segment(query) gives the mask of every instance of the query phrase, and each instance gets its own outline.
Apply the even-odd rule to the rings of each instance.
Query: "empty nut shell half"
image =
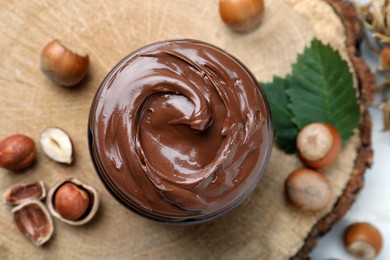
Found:
[[[44,183],[42,181],[38,181],[36,182],[25,184],[18,184],[14,185],[7,190],[4,194],[4,198],[5,202],[13,206],[18,205],[26,201],[33,199],[41,200],[45,198],[46,196],[46,191]]]
[[[91,220],[97,212],[99,205],[99,196],[96,190],[91,186],[83,183],[75,178],[69,177],[59,182],[48,191],[47,200],[47,205],[49,210],[52,215],[65,223],[72,225],[81,225],[85,224]],[[80,213],[80,208],[83,211]]]
[[[43,244],[48,241],[51,237],[53,233],[53,225],[51,217],[45,206],[41,201],[37,200],[28,200],[19,205],[12,209],[13,217],[14,221],[21,233],[31,240],[35,245],[39,246]]]

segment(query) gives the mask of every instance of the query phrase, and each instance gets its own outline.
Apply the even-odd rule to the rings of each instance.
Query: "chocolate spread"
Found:
[[[200,221],[218,215],[238,204],[252,191],[258,182],[267,164],[272,144],[272,135],[269,111],[265,97],[252,74],[236,59],[218,48],[203,42],[191,40],[163,41],[145,47],[124,58],[108,75],[99,88],[92,106],[89,123],[91,152],[95,166],[103,182],[111,193],[126,206],[144,216],[160,221],[173,222]]]

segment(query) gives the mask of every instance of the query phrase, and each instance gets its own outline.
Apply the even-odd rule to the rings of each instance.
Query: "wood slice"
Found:
[[[355,193],[363,186],[362,175],[367,165],[371,164],[370,121],[366,108],[372,99],[373,87],[373,78],[363,61],[357,57],[356,45],[359,28],[353,8],[341,0],[266,0],[266,11],[261,26],[249,34],[236,34],[226,28],[219,18],[217,1],[200,0],[142,1],[129,0],[117,1],[92,0],[80,1],[22,1],[3,0],[0,6],[0,29],[2,36],[0,47],[2,62],[0,69],[0,140],[17,132],[31,136],[37,143],[37,160],[33,167],[21,173],[0,170],[0,191],[4,192],[8,187],[16,183],[43,180],[50,186],[66,176],[74,176],[97,188],[101,195],[101,206],[95,219],[85,226],[74,227],[55,220],[55,236],[41,248],[36,247],[20,234],[13,222],[10,207],[3,202],[0,206],[0,259],[18,258],[80,259],[96,257],[122,259],[213,259],[217,258],[238,259],[272,259],[305,258],[314,246],[316,237],[326,231],[345,214],[355,198]],[[295,155],[286,155],[274,145],[269,166],[260,184],[243,204],[220,218],[203,224],[184,226],[162,225],[142,218],[128,211],[109,195],[95,173],[90,159],[87,142],[87,122],[90,105],[100,83],[111,68],[122,58],[131,52],[147,44],[160,40],[184,38],[192,38],[206,41],[221,47],[243,61],[260,81],[271,81],[274,75],[284,76],[291,72],[291,65],[314,36],[338,49],[350,65],[356,87],[361,94],[362,122],[360,127],[346,145],[336,163],[322,172],[330,179],[333,191],[332,203],[325,209],[316,213],[303,213],[295,210],[285,201],[283,188],[286,175],[302,165]],[[81,85],[72,89],[57,86],[44,77],[39,68],[39,55],[43,46],[54,38],[85,48],[91,57],[91,72]],[[72,136],[75,147],[75,162],[70,166],[57,164],[46,157],[38,142],[40,133],[48,126],[58,126],[64,129]]]

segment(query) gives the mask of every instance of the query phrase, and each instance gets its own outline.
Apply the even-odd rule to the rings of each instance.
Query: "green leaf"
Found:
[[[275,136],[277,143],[285,152],[290,153],[295,151],[296,137],[300,129],[313,122],[325,122],[330,124],[338,129],[342,137],[344,145],[352,135],[354,129],[358,126],[360,118],[360,112],[355,89],[353,86],[353,79],[347,62],[342,59],[338,51],[334,50],[330,45],[325,45],[316,39],[312,39],[311,46],[305,49],[303,54],[298,55],[297,61],[292,67],[292,74],[283,79],[275,76],[272,83],[259,83],[262,85],[270,105]]]
[[[300,129],[312,122],[325,122],[330,124],[338,129],[345,143],[353,133],[353,131],[358,125],[360,118],[359,106],[357,102],[356,91],[353,86],[353,80],[347,62],[342,59],[338,51],[335,51],[330,45],[325,45],[316,39],[313,39],[310,47],[304,49],[304,53],[298,56],[297,63],[293,65],[292,74],[289,78],[289,83],[286,92],[291,102],[289,107],[294,115],[293,121]]]
[[[288,97],[285,91],[288,86],[288,81],[284,80],[279,77],[274,77],[273,82],[271,83],[261,83],[263,89],[267,97],[270,107],[273,127],[277,143],[285,152],[290,153],[294,153],[296,149],[295,142],[298,131],[297,127],[292,120],[293,115],[291,111],[288,106],[290,102]]]

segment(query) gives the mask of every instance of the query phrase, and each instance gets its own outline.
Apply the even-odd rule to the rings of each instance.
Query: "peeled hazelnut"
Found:
[[[232,30],[241,32],[248,31],[253,29],[259,25],[262,19],[264,11],[264,4],[263,0],[219,0],[219,8],[220,16],[225,24]]]
[[[336,128],[328,124],[324,123],[311,123],[302,129],[299,133],[297,137],[297,149],[301,159],[303,163],[312,168],[319,169],[329,166],[337,160],[338,156],[341,151],[342,147],[342,140],[340,135]]]
[[[386,72],[390,72],[390,45],[388,45],[383,48],[380,53],[380,69]]]
[[[48,157],[53,160],[60,163],[71,164],[73,160],[73,145],[71,140],[68,134],[63,130],[59,128],[55,127],[48,128],[41,134],[40,141],[43,150]]]
[[[35,146],[34,142],[31,138],[24,135],[17,134],[9,137],[5,139],[0,142],[0,167],[13,171],[19,171],[25,169],[31,165],[35,158]]]
[[[285,193],[287,198],[292,204],[296,208],[300,210],[307,211],[317,211],[322,209],[326,207],[329,203],[331,199],[331,190],[329,182],[325,176],[317,172],[310,169],[305,168],[301,168],[292,172],[286,180],[285,185]]]
[[[53,216],[68,224],[75,225],[81,225],[89,222],[96,213],[99,205],[99,198],[98,194],[94,188],[81,182],[77,179],[73,178],[66,178],[66,179],[58,183],[48,191],[47,203],[49,210]]]
[[[381,234],[377,228],[370,224],[365,222],[359,222],[349,225],[344,234],[344,244],[347,249],[351,254],[359,259],[374,259],[378,255],[382,248],[383,242]]]
[[[39,246],[43,244],[50,239],[53,233],[53,225],[51,217],[43,203],[37,200],[30,200],[26,201],[12,209],[13,217],[14,221],[21,233],[31,240],[35,245]]]
[[[27,184],[17,184],[9,188],[4,194],[4,201],[12,205],[18,205],[26,201],[33,199],[40,200],[46,197],[46,191],[43,181],[38,181],[40,182],[36,182]]]
[[[57,40],[54,40],[47,44],[44,48],[41,53],[41,69],[44,74],[55,83],[65,86],[73,86],[79,83],[86,75],[88,71],[89,67],[89,56],[82,51],[72,48]]]

